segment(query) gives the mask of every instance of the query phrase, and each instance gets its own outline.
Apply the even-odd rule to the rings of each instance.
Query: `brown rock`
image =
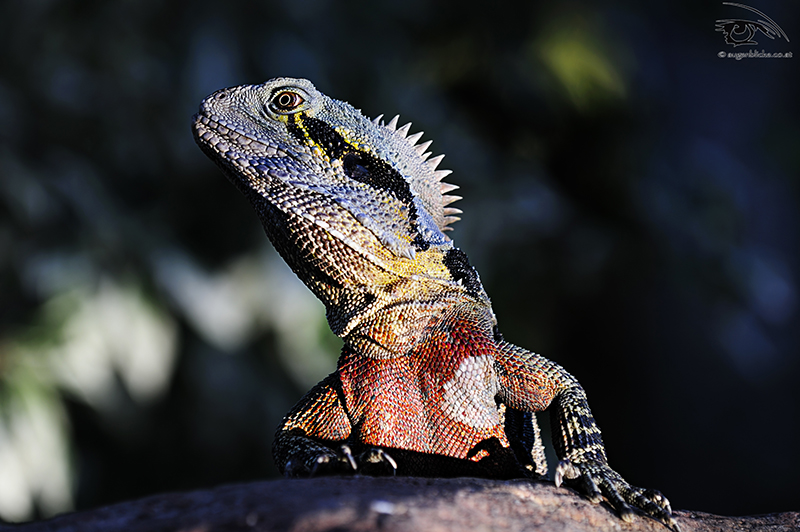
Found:
[[[606,504],[594,505],[571,490],[555,487],[552,483],[521,480],[500,481],[466,478],[450,479],[341,477],[304,480],[282,480],[225,486],[209,490],[158,495],[97,509],[58,516],[50,520],[15,526],[0,526],[1,532],[71,532],[142,531],[226,532],[289,531],[293,532],[352,531],[357,532],[538,531],[570,532],[587,531],[667,531],[666,527],[647,517],[639,516],[631,523],[622,522]],[[696,512],[680,511],[675,513],[683,532],[706,531],[800,531],[800,514],[795,512],[747,517],[724,517]]]

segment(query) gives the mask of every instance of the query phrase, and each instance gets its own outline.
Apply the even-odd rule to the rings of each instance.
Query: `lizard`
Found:
[[[290,477],[343,474],[438,476],[473,476],[501,479],[546,477],[547,465],[535,413],[549,409],[556,455],[555,484],[572,487],[596,503],[606,500],[624,521],[632,521],[635,509],[679,531],[668,500],[660,492],[632,486],[609,466],[601,434],[580,383],[557,363],[505,340],[477,271],[448,235],[462,211],[449,205],[460,198],[450,193],[459,187],[444,181],[451,171],[438,168],[443,155],[431,157],[430,141],[420,142],[423,132],[409,134],[411,123],[398,128],[398,117],[369,119],[348,103],[327,97],[306,79],[276,78],[264,83],[220,89],[203,100],[191,126],[198,146],[252,203],[270,241],[295,273],[325,305],[328,325],[344,342],[335,371],[310,390],[284,418],[275,437],[272,454],[281,472]]]

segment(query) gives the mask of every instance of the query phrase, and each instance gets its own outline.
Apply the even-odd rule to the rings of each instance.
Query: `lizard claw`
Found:
[[[647,490],[630,485],[615,471],[606,464],[598,461],[576,462],[565,459],[558,464],[555,474],[555,482],[557,486],[566,484],[578,490],[586,496],[594,503],[598,503],[605,499],[619,515],[622,520],[629,522],[633,520],[634,508],[639,510],[676,532],[680,532],[680,528],[672,515],[670,503],[661,493],[655,490]]]
[[[358,468],[355,459],[349,446],[343,443],[340,448],[341,453],[348,462],[353,471],[356,471]]]

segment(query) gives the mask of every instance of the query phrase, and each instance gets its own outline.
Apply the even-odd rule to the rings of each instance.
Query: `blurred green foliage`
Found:
[[[584,383],[615,467],[633,483],[662,490],[677,507],[732,514],[796,510],[798,415],[798,190],[800,134],[796,59],[734,61],[716,57],[729,48],[714,29],[715,19],[745,15],[719,3],[655,5],[606,2],[561,4],[505,1],[496,4],[303,0],[222,3],[202,1],[6,0],[0,3],[0,377],[0,519],[22,520],[151,494],[276,475],[269,453],[274,428],[291,405],[335,364],[339,343],[326,329],[324,310],[271,250],[249,205],[194,145],[187,125],[201,98],[221,87],[285,76],[309,77],[323,92],[361,107],[369,116],[399,113],[432,138],[462,188],[464,216],[452,236],[480,270],[506,338],[561,362]],[[797,4],[772,2],[758,5],[792,37],[799,34]],[[762,40],[767,51],[792,51],[793,42]]]

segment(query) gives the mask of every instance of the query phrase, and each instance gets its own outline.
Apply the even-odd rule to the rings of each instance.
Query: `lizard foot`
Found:
[[[608,502],[618,513],[621,519],[627,522],[632,521],[634,513],[633,508],[637,509],[660,522],[675,532],[680,532],[680,528],[673,516],[669,501],[657,490],[648,490],[630,485],[615,471],[606,464],[597,461],[575,462],[565,459],[560,462],[556,468],[555,479],[556,486],[567,485],[579,491],[589,498],[593,503],[599,503],[605,498]]]
[[[301,462],[288,462],[285,467],[285,473],[287,477],[309,477],[335,475],[353,474],[357,469],[357,465],[349,446],[345,445],[341,445],[338,449],[320,449],[314,454]]]
[[[355,457],[348,444],[342,444],[337,448],[319,447],[305,457],[304,461],[288,462],[285,468],[286,477],[310,477],[334,475],[363,474],[370,476],[395,476],[398,468],[397,462],[387,453],[383,449],[375,447],[367,449]]]

